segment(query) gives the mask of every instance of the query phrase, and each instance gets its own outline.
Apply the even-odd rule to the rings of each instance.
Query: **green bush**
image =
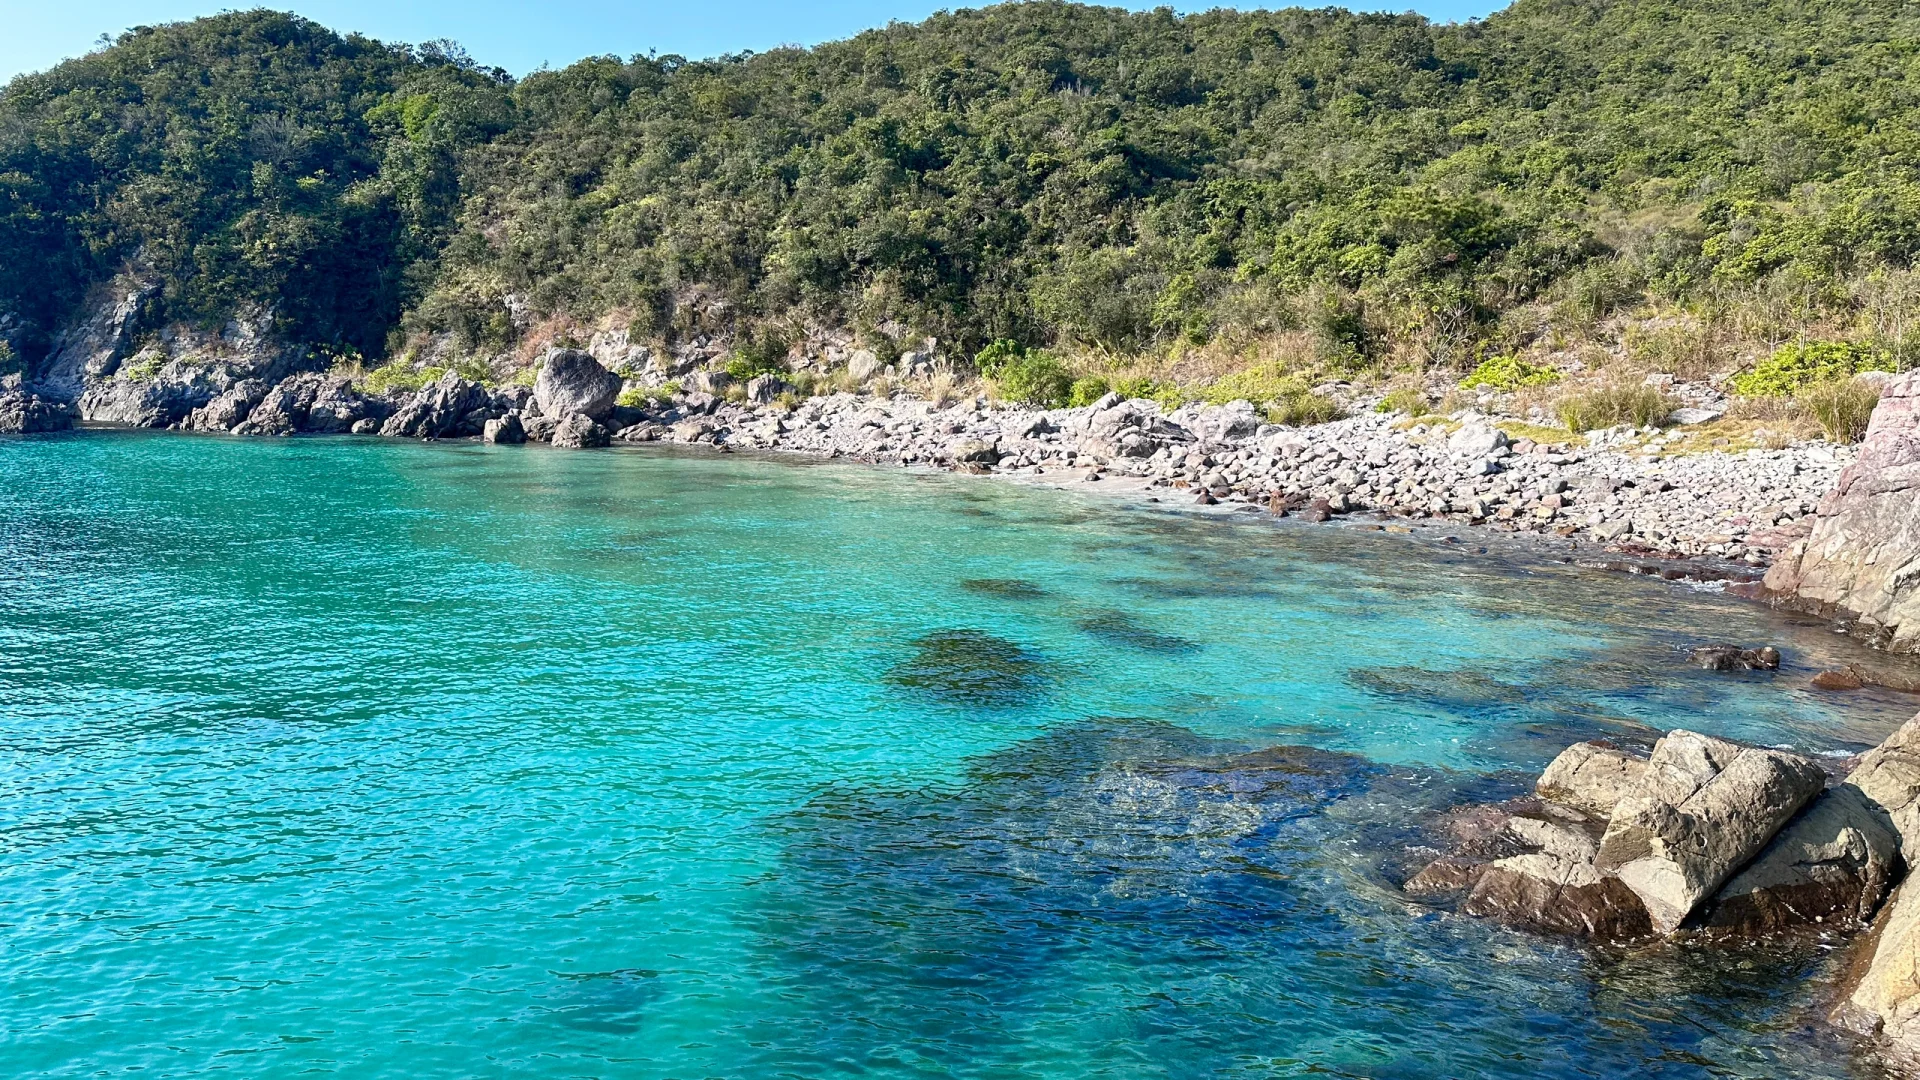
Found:
[[[1871,416],[1880,396],[1879,387],[1857,380],[1849,380],[1816,382],[1800,391],[1795,398],[1797,404],[1820,425],[1829,440],[1839,445],[1859,442],[1865,435]]]
[[[1642,384],[1614,384],[1563,396],[1555,403],[1555,411],[1562,424],[1571,432],[1576,433],[1628,424],[1637,427],[1663,424],[1675,409],[1674,400],[1656,388]]]
[[[1107,380],[1099,376],[1087,376],[1074,381],[1070,390],[1067,405],[1076,408],[1091,405],[1109,392],[1111,388]]]
[[[1389,392],[1376,407],[1376,411],[1380,413],[1404,412],[1410,417],[1419,417],[1432,413],[1432,407],[1425,393],[1421,390],[1409,387],[1402,387]]]
[[[1736,376],[1731,382],[1734,392],[1745,397],[1789,397],[1815,383],[1843,381],[1862,371],[1894,371],[1897,367],[1890,353],[1854,342],[1817,341],[1791,343],[1780,347],[1749,372]]]
[[[993,382],[1004,400],[1053,408],[1064,406],[1072,396],[1074,381],[1059,359],[1045,350],[1030,350],[1010,341],[1000,340],[992,343],[976,355],[975,362],[981,373]]]
[[[437,379],[446,372],[445,368],[434,366],[417,368],[404,359],[396,359],[368,373],[363,382],[363,389],[374,394],[385,394],[395,392],[415,392]]]
[[[1462,390],[1482,388],[1506,392],[1513,391],[1524,387],[1550,384],[1561,378],[1561,373],[1552,367],[1535,364],[1513,354],[1498,354],[1486,358],[1459,385]]]
[[[1330,422],[1344,418],[1346,414],[1339,404],[1329,398],[1304,389],[1275,399],[1266,410],[1267,419],[1276,424],[1299,427]]]
[[[762,375],[783,375],[787,373],[786,357],[790,347],[785,339],[775,334],[768,334],[744,342],[733,350],[725,365],[726,374],[735,381],[743,383]]]

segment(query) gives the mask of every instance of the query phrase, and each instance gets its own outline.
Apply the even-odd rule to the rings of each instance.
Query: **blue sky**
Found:
[[[587,55],[658,52],[697,57],[790,44],[810,45],[847,36],[892,20],[915,21],[943,7],[964,6],[907,0],[840,0],[815,4],[758,0],[390,0],[265,0],[264,5],[292,10],[342,31],[358,31],[383,40],[413,42],[441,38],[457,40],[481,63],[501,66],[518,75],[547,64],[557,68]],[[179,20],[253,5],[215,0],[0,0],[0,81],[89,51],[103,33],[116,34],[131,26]],[[1474,0],[1355,0],[1354,6],[1377,10],[1418,10],[1437,20],[1455,20],[1482,16],[1502,5]],[[1304,6],[1323,6],[1325,0],[1305,0]],[[1124,5],[1148,9],[1152,1]]]

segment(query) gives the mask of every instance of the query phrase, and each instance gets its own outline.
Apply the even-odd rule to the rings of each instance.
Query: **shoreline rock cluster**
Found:
[[[274,382],[247,369],[169,361],[144,382],[129,378],[125,365],[110,375],[80,380],[77,411],[17,386],[0,392],[0,430],[26,429],[13,414],[32,415],[41,430],[77,419],[257,436],[319,433],[546,442],[576,448],[655,441],[1008,475],[1035,482],[1142,491],[1153,497],[1203,504],[1242,504],[1317,520],[1363,511],[1596,543],[1627,554],[1665,558],[1723,558],[1761,567],[1811,532],[1816,509],[1854,456],[1845,448],[1816,445],[1785,450],[1681,455],[1630,453],[1616,446],[1620,431],[1558,445],[1510,439],[1491,418],[1471,413],[1423,424],[1371,412],[1303,429],[1270,425],[1246,402],[1173,409],[1111,394],[1087,408],[1047,410],[989,405],[977,397],[939,403],[906,397],[841,393],[795,400],[777,376],[760,376],[746,384],[743,402],[697,391],[651,399],[642,407],[618,405],[625,381],[584,350],[554,350],[533,386],[488,387],[449,372],[416,392],[368,395],[343,376],[299,371]]]
[[[1849,943],[1854,955],[1840,986],[1831,1021],[1862,1034],[1882,1036],[1900,1056],[1920,1059],[1920,888],[1901,878],[1920,855],[1920,716],[1916,716],[1836,778],[1813,758],[1677,730],[1665,734],[1644,754],[1604,741],[1571,745],[1541,772],[1531,797],[1452,810],[1441,828],[1451,848],[1407,878],[1402,890],[1417,900],[1527,931],[1581,938],[1598,944],[1627,945],[1677,936],[1709,943],[1798,933],[1838,939],[1872,929]]]

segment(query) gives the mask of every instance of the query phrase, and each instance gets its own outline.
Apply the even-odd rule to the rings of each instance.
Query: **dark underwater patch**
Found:
[[[964,579],[960,584],[963,589],[970,592],[1014,600],[1034,600],[1048,596],[1047,591],[1036,583],[1022,579],[994,578]]]
[[[896,665],[885,675],[888,683],[919,692],[946,703],[979,707],[1011,707],[1029,703],[1043,695],[1052,681],[1044,657],[1010,641],[976,629],[959,629],[934,632],[913,641],[914,654]]]
[[[1080,619],[1076,624],[1080,630],[1104,641],[1145,651],[1166,654],[1184,654],[1197,651],[1199,647],[1196,643],[1176,636],[1162,633],[1144,625],[1127,612],[1108,609]]]

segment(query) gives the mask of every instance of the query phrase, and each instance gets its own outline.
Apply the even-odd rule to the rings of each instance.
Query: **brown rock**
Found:
[[[1868,1035],[1878,1035],[1908,1064],[1920,1057],[1920,888],[1910,884],[1900,889],[1875,924],[1872,935],[1857,942],[1853,961],[1842,980],[1843,997],[1831,1016],[1837,1025]]]
[[[1843,784],[1823,794],[1774,838],[1755,860],[1722,888],[1700,915],[1702,926],[1743,935],[1758,935],[1818,925],[1840,930],[1853,930],[1868,924],[1893,880],[1898,864],[1898,837],[1885,813],[1852,784]]]
[[[1861,689],[1864,685],[1864,681],[1857,672],[1851,669],[1821,671],[1811,679],[1811,686],[1817,689],[1832,691],[1849,691]]]
[[[1810,537],[1793,544],[1766,574],[1766,588],[1800,606],[1824,612],[1851,613],[1867,626],[1882,631],[1889,648],[1905,652],[1920,651],[1920,371],[1912,371],[1886,381],[1858,459],[1842,473],[1836,489],[1821,500]]]
[[[1403,891],[1413,896],[1424,898],[1456,897],[1471,892],[1488,863],[1452,856],[1445,856],[1435,860],[1407,880],[1403,886]]]
[[[1574,935],[1604,942],[1633,940],[1651,936],[1654,927],[1641,900],[1618,879],[1601,874],[1591,863],[1543,852],[1506,858],[1488,865],[1478,876],[1461,910],[1472,915],[1489,918],[1516,928],[1545,933]]]

